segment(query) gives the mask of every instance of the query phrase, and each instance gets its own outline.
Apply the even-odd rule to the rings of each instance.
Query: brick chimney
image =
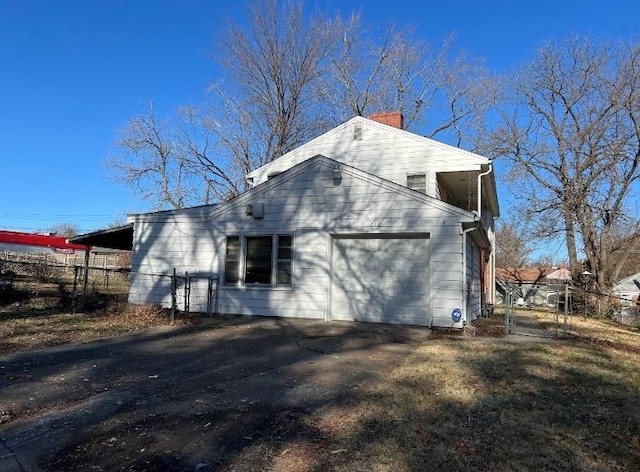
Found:
[[[392,112],[380,113],[372,114],[369,118],[371,120],[394,127],[399,129],[403,129],[403,114],[399,111]]]

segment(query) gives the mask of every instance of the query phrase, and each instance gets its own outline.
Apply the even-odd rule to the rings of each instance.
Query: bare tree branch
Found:
[[[574,271],[580,271],[579,254],[583,252],[590,270],[596,274],[596,285],[601,291],[610,287],[629,254],[618,249],[618,257],[610,257],[616,243],[639,231],[637,227],[626,227],[627,234],[620,234],[625,216],[637,197],[640,174],[640,131],[638,125],[640,114],[637,92],[640,81],[640,50],[637,44],[596,43],[587,38],[574,38],[561,44],[550,43],[543,46],[535,60],[524,68],[513,83],[516,113],[503,113],[502,129],[493,134],[494,155],[508,157],[512,165],[513,175],[521,189],[520,196],[538,206],[528,214],[540,219],[539,226],[548,225],[551,233],[559,217],[562,224],[571,266]],[[636,247],[634,239],[628,246],[629,251]]]

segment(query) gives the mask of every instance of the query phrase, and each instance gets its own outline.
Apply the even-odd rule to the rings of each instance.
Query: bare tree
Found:
[[[462,145],[465,138],[468,146],[475,147],[475,141],[469,139],[481,124],[489,106],[495,103],[497,84],[479,62],[471,60],[463,54],[452,52],[453,37],[446,37],[440,46],[435,48],[427,42],[416,37],[413,28],[409,27],[400,29],[393,26],[375,28],[362,22],[361,14],[352,14],[347,20],[337,16],[330,27],[333,48],[329,63],[329,73],[325,75],[321,91],[324,100],[336,110],[341,121],[356,115],[366,116],[375,112],[397,110],[403,112],[405,128],[410,129],[420,127],[428,137],[440,136],[454,145]]]
[[[521,230],[512,222],[501,221],[496,228],[496,267],[517,269],[526,266],[532,251],[527,242]]]
[[[79,234],[79,229],[77,225],[73,223],[62,223],[52,226],[49,230],[49,232],[61,236],[68,238],[75,236]]]
[[[313,134],[318,131],[317,100],[314,89],[322,72],[321,67],[327,55],[328,24],[322,17],[316,16],[305,23],[302,2],[269,0],[255,3],[249,7],[249,30],[231,24],[217,44],[218,60],[225,70],[234,90],[218,89],[225,104],[236,112],[242,110],[240,124],[233,120],[218,121],[211,129],[222,139],[226,139],[226,131],[230,127],[234,134],[251,140],[251,146],[244,146],[239,154],[245,169],[251,169],[264,164],[304,143]]]
[[[181,207],[231,198],[246,190],[245,174],[292,150],[346,118],[381,111],[400,110],[405,114],[407,125],[414,126],[421,120],[429,123],[429,136],[437,136],[459,146],[464,139],[478,134],[486,108],[492,101],[492,84],[478,65],[461,56],[452,56],[450,39],[445,41],[441,49],[433,53],[427,44],[417,40],[410,30],[385,29],[382,36],[370,33],[355,15],[348,20],[330,19],[318,14],[305,16],[302,3],[291,0],[269,0],[249,5],[247,26],[231,24],[223,32],[216,43],[217,60],[224,70],[224,79],[210,86],[204,103],[181,107],[172,120],[159,120],[151,107],[147,113],[134,118],[124,128],[119,144],[124,153],[111,161],[116,179],[136,189],[141,197],[154,200],[157,206]],[[474,147],[473,139],[467,139],[468,147]],[[440,117],[434,109],[446,110]],[[431,119],[425,120],[427,109]]]
[[[157,204],[178,208],[193,204],[232,198],[246,189],[245,174],[300,145],[322,129],[314,109],[313,83],[319,79],[319,66],[326,52],[323,32],[327,26],[319,20],[304,24],[302,3],[270,1],[255,3],[249,10],[249,25],[247,30],[231,24],[217,42],[218,60],[225,70],[228,80],[211,86],[206,102],[200,105],[181,107],[173,121],[159,122],[151,108],[146,114],[133,118],[124,129],[119,144],[125,155],[110,161],[116,172],[116,179],[136,189],[142,197],[154,199]]]
[[[541,48],[536,59],[522,69],[514,82],[513,95],[515,106],[503,115],[503,127],[495,134],[496,154],[508,157],[512,163],[511,178],[517,183],[526,216],[537,223],[538,235],[547,237],[564,236],[572,272],[580,272],[579,258],[583,252],[588,267],[596,276],[596,288],[603,290],[608,288],[635,246],[630,244],[613,260],[610,256],[621,234],[627,236],[638,233],[638,221],[627,216],[633,214],[638,190],[640,151],[640,50],[639,44],[597,43],[587,38],[574,38],[560,44],[548,43]]]
[[[121,131],[118,143],[119,147],[124,150],[124,154],[107,162],[116,171],[116,179],[134,188],[142,198],[153,198],[158,206],[168,204],[175,208],[181,208],[187,204],[187,196],[188,190],[185,182],[188,170],[184,161],[178,153],[174,141],[173,123],[167,122],[158,122],[152,104],[147,114],[137,116],[131,119]]]

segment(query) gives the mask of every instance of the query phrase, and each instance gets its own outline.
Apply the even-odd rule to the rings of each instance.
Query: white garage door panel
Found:
[[[428,321],[427,287],[428,281],[428,238],[403,238],[382,236],[378,238],[336,238],[333,242],[332,275],[332,320],[353,320],[373,322],[413,324],[427,325]]]

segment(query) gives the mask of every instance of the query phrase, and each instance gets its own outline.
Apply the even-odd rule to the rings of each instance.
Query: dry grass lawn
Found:
[[[549,342],[523,337],[484,338],[438,337],[422,346],[362,402],[349,411],[335,411],[316,420],[325,426],[333,440],[326,450],[341,452],[320,454],[313,466],[296,470],[391,471],[441,470],[488,471],[558,470],[587,471],[640,471],[640,332],[604,322],[572,318],[571,339]]]
[[[69,343],[84,343],[155,326],[170,325],[170,320],[168,311],[155,306],[141,307],[131,307],[124,303],[106,302],[102,308],[88,312],[69,313],[60,311],[55,305],[55,301],[45,298],[33,298],[25,302],[18,302],[0,307],[0,356],[15,352],[44,348]],[[190,320],[180,319],[172,324],[186,324]]]
[[[348,405],[311,412],[301,421],[323,434],[311,443],[307,440],[273,443],[266,439],[264,461],[255,470],[312,471],[523,471],[527,470],[566,471],[640,471],[640,335],[639,331],[606,322],[572,317],[568,339],[544,340],[528,337],[461,337],[433,336],[374,388]],[[35,310],[30,315],[4,309],[0,313],[0,354],[70,342],[81,342],[169,322],[164,312],[148,309],[53,315]],[[542,323],[547,315],[539,314]]]

